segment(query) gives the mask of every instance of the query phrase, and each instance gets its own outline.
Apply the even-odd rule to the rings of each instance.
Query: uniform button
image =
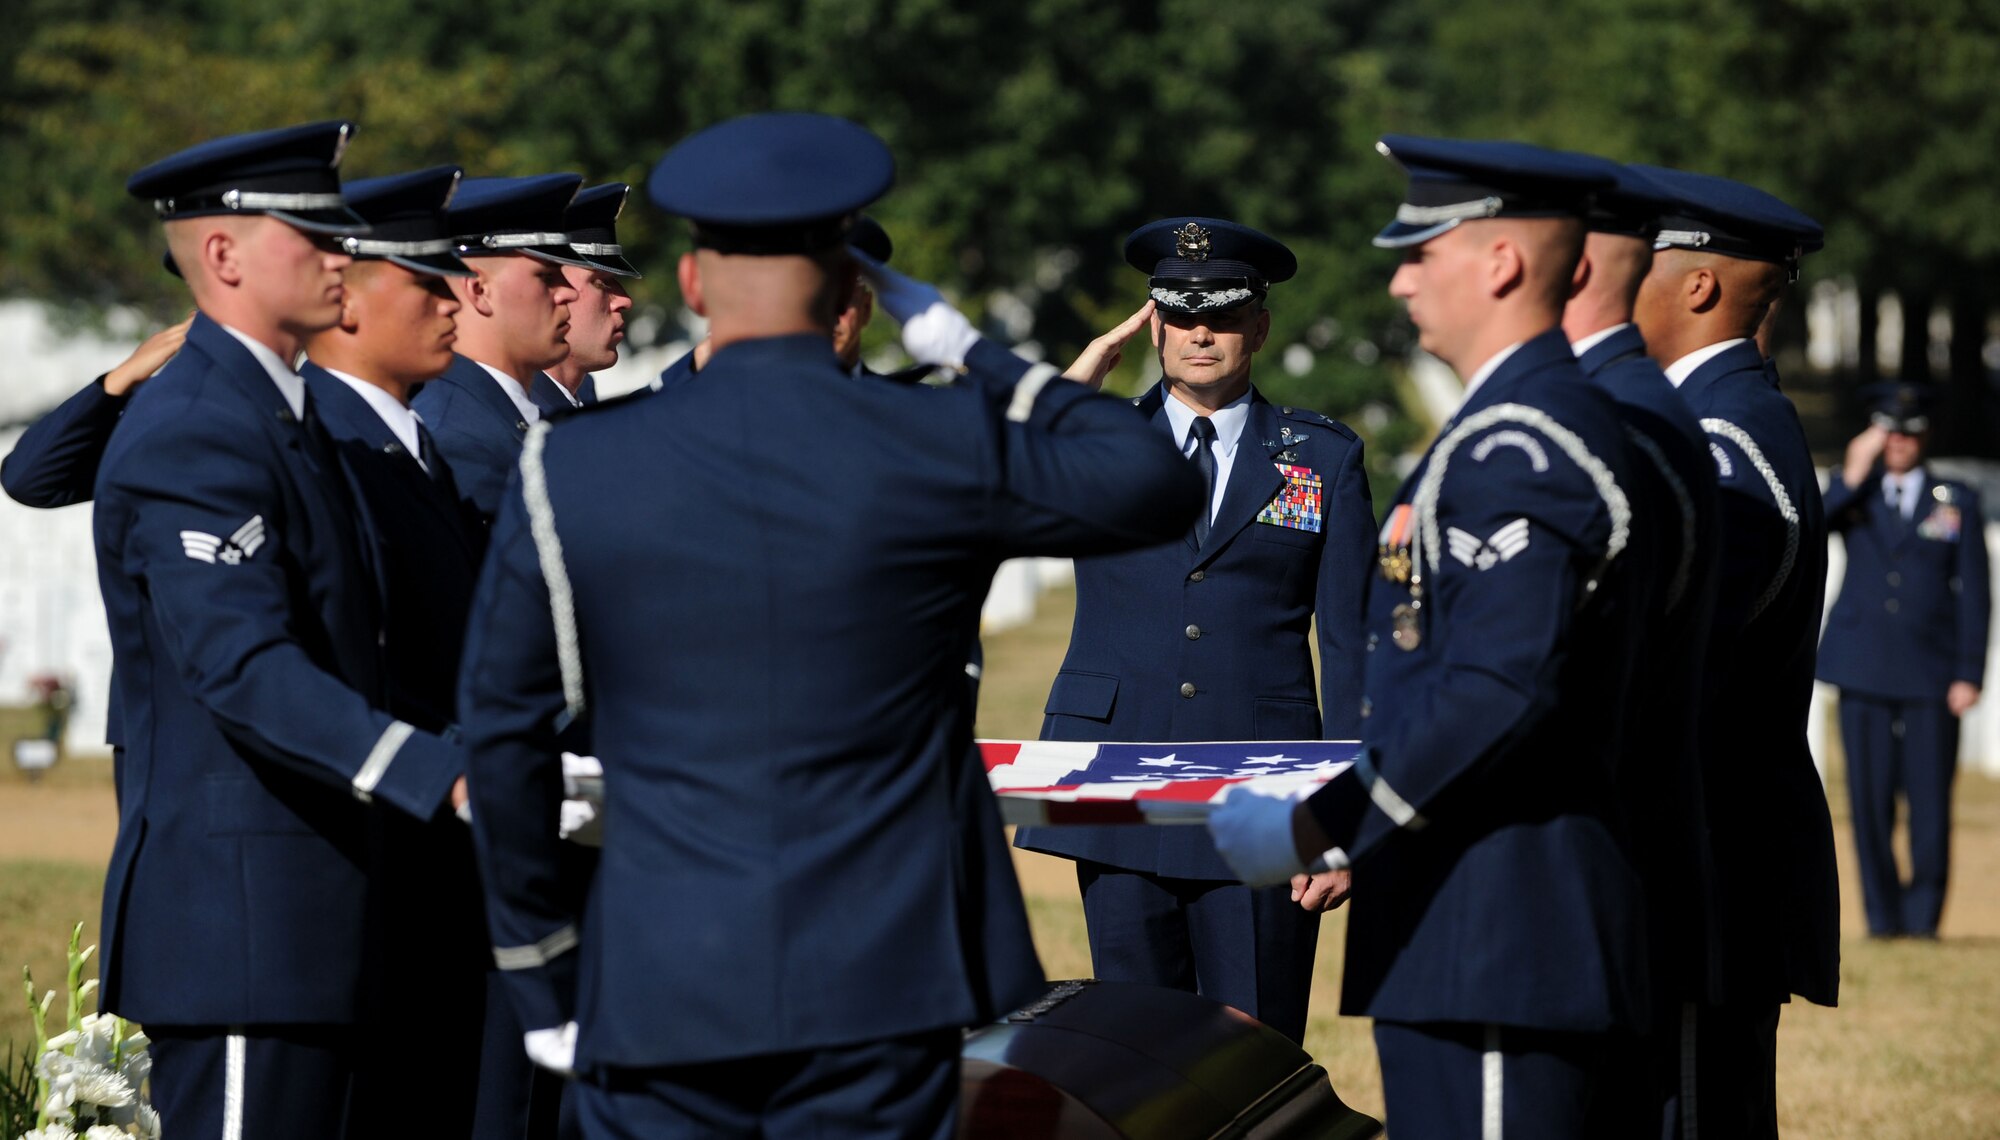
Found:
[[[1891,598],[1885,601],[1885,608],[1889,613],[1893,614],[1898,612],[1900,607],[1898,599]]]
[[[386,647],[386,630],[378,630],[378,647]]]
[[[1368,636],[1366,646],[1367,652],[1372,652],[1376,649],[1379,639],[1377,634],[1371,632]]]
[[[1360,713],[1361,717],[1366,718],[1372,714],[1372,701],[1365,697],[1361,700],[1360,709]]]
[[[1201,570],[1196,570],[1189,575],[1189,581],[1194,582],[1202,582],[1205,578],[1205,572]]]
[[[1192,698],[1196,693],[1196,686],[1191,682],[1184,682],[1180,687],[1180,694],[1185,698]]]
[[[1901,577],[1900,572],[1892,571],[1887,574],[1888,585],[1892,587],[1899,587],[1901,583]]]
[[[1189,640],[1198,640],[1202,635],[1202,631],[1198,625],[1189,625],[1184,632]]]

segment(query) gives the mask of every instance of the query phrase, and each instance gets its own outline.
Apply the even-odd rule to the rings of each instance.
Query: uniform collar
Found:
[[[320,364],[321,370],[340,381],[363,399],[395,436],[409,454],[422,465],[422,451],[419,440],[419,420],[414,411],[381,387],[339,370]]]
[[[1254,389],[1247,389],[1242,396],[1212,413],[1209,418],[1216,431],[1215,449],[1219,457],[1232,457],[1247,422]],[[1167,391],[1162,381],[1162,402],[1175,442],[1184,451],[1192,451],[1188,441],[1191,427],[1198,414],[1193,408]]]
[[[1925,466],[1921,463],[1899,476],[1884,472],[1882,477],[1883,493],[1886,500],[1891,486],[1895,487],[1897,492],[1893,501],[1901,508],[1905,517],[1909,517],[1913,514],[1921,494],[1927,483],[1928,475]]]
[[[1524,345],[1529,342],[1524,340],[1505,347],[1486,360],[1465,383],[1458,410],[1463,410],[1481,386],[1511,357]]]
[[[493,378],[520,414],[522,421],[532,424],[541,420],[541,410],[529,397],[527,391],[520,382],[502,371],[482,361],[473,361]]]
[[[1605,328],[1572,342],[1573,353],[1580,359],[1593,349],[1623,330],[1633,327],[1632,322],[1628,321]]]
[[[1710,345],[1685,355],[1668,366],[1663,370],[1669,381],[1677,388],[1681,387],[1700,366],[1735,346],[1750,343],[1748,338],[1734,338]]]
[[[305,385],[303,379],[269,347],[231,326],[216,321],[217,326],[229,334],[246,348],[264,369],[285,399],[295,418],[303,419],[305,408]]]

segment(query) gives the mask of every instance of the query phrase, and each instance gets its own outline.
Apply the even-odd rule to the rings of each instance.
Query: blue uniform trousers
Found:
[[[861,1138],[946,1140],[956,1129],[961,1031],[954,1028],[853,1046],[642,1070],[613,1070],[578,1080],[574,1088],[584,1135],[593,1140],[668,1140],[672,1138],[857,1140]]]
[[[569,1138],[581,1135],[574,1118],[573,1096],[566,1096],[568,1083],[559,1075],[534,1065],[526,1056],[524,1041],[525,1031],[498,971],[486,974],[485,1033],[479,1052],[480,1070],[476,1112],[471,1136],[476,1140],[544,1140],[549,1137]]]
[[[1778,1133],[1775,1103],[1775,1046],[1781,1003],[1718,1006],[1705,1005],[1685,1007],[1681,1039],[1682,1088],[1670,1106],[1670,1120],[1681,1128],[1669,1136],[1722,1136],[1747,1140],[1776,1140]]]
[[[1099,980],[1141,983],[1193,992],[1241,1010],[1298,1043],[1303,1043],[1319,919],[1291,900],[1289,887],[1251,888],[1236,882],[1174,878],[1078,860],[1077,871],[1087,921],[1094,973]]]
[[[1620,1050],[1632,1047],[1629,1040],[1615,1036],[1460,1023],[1407,1023],[1376,1021],[1374,1031],[1383,1077],[1387,1128],[1391,1137],[1420,1140],[1501,1140],[1507,1138],[1553,1140],[1642,1135],[1612,1118],[1630,1108],[1613,1102],[1600,1082]]]
[[[162,1135],[176,1137],[219,1137],[228,1140],[281,1136],[291,1140],[343,1140],[349,1133],[348,1106],[355,1062],[355,1034],[346,1026],[255,1026],[239,1029],[216,1026],[149,1026],[152,1105],[160,1115]]]
[[[1838,704],[1863,900],[1871,935],[1934,935],[1942,912],[1948,875],[1952,788],[1955,777],[1960,722],[1941,700],[1906,700],[1875,697],[1843,688]],[[1912,875],[1904,886],[1891,845],[1899,792],[1907,803]]]

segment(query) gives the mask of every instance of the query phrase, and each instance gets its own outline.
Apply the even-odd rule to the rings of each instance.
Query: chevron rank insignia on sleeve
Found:
[[[179,533],[186,556],[197,561],[235,565],[254,555],[265,541],[265,524],[260,515],[255,516],[226,539],[200,531],[184,530]]]
[[[1518,518],[1500,528],[1484,541],[1474,534],[1455,527],[1448,528],[1446,537],[1450,554],[1466,566],[1485,571],[1516,556],[1528,547],[1530,538],[1529,521],[1525,518]]]

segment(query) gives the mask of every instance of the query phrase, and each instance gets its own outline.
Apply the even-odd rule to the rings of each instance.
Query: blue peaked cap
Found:
[[[1614,165],[1607,160],[1513,141],[1440,139],[1390,134],[1382,137],[1376,149],[1403,168],[1409,176],[1408,191],[1395,219],[1372,240],[1380,248],[1402,248],[1422,244],[1468,220],[1501,217],[1586,217],[1597,194],[1615,187]]]
[[[334,120],[230,136],[204,142],[150,164],[130,177],[126,190],[137,198],[150,200],[161,221],[204,216],[270,215],[308,233],[365,234],[368,225],[347,207],[336,170],[355,127],[350,121]]]
[[[885,144],[867,128],[845,119],[817,113],[784,112],[749,115],[711,126],[677,143],[656,165],[647,183],[649,197],[662,209],[691,221],[697,246],[728,253],[791,254],[815,252],[843,244],[858,212],[886,192],[894,182],[894,160]]]
[[[1940,393],[1937,385],[1889,381],[1867,385],[1859,391],[1868,404],[1871,423],[1886,430],[1907,434],[1920,434],[1930,428],[1930,413],[1939,401]]]
[[[1817,221],[1775,196],[1757,188],[1725,178],[1655,166],[1636,165],[1632,168],[1664,188],[1673,198],[1661,218],[1661,229],[1655,239],[1656,249],[1679,248],[1702,250],[1739,258],[1781,264],[1796,278],[1800,259],[1824,247],[1824,230]]]
[[[849,245],[878,262],[887,264],[893,254],[894,246],[892,239],[880,224],[867,215],[860,215],[855,220],[847,236]]]
[[[1123,250],[1127,263],[1150,276],[1150,295],[1156,306],[1169,312],[1194,313],[1225,311],[1264,297],[1271,284],[1289,279],[1297,272],[1297,258],[1283,243],[1253,228],[1226,220],[1202,217],[1175,217],[1150,223],[1129,234]]]
[[[566,209],[564,227],[569,237],[571,251],[592,268],[612,275],[636,278],[643,276],[626,258],[614,228],[628,198],[630,187],[622,181],[581,189]]]
[[[551,264],[579,266],[588,265],[569,248],[569,235],[564,228],[566,212],[583,181],[575,174],[548,174],[522,177],[486,177],[463,180],[447,214],[460,258],[522,253]]]
[[[383,259],[417,272],[443,276],[471,276],[475,272],[454,254],[453,234],[447,219],[447,209],[460,183],[462,170],[449,165],[348,183],[344,190],[348,203],[371,227],[366,237],[342,237],[341,247],[357,259]]]

